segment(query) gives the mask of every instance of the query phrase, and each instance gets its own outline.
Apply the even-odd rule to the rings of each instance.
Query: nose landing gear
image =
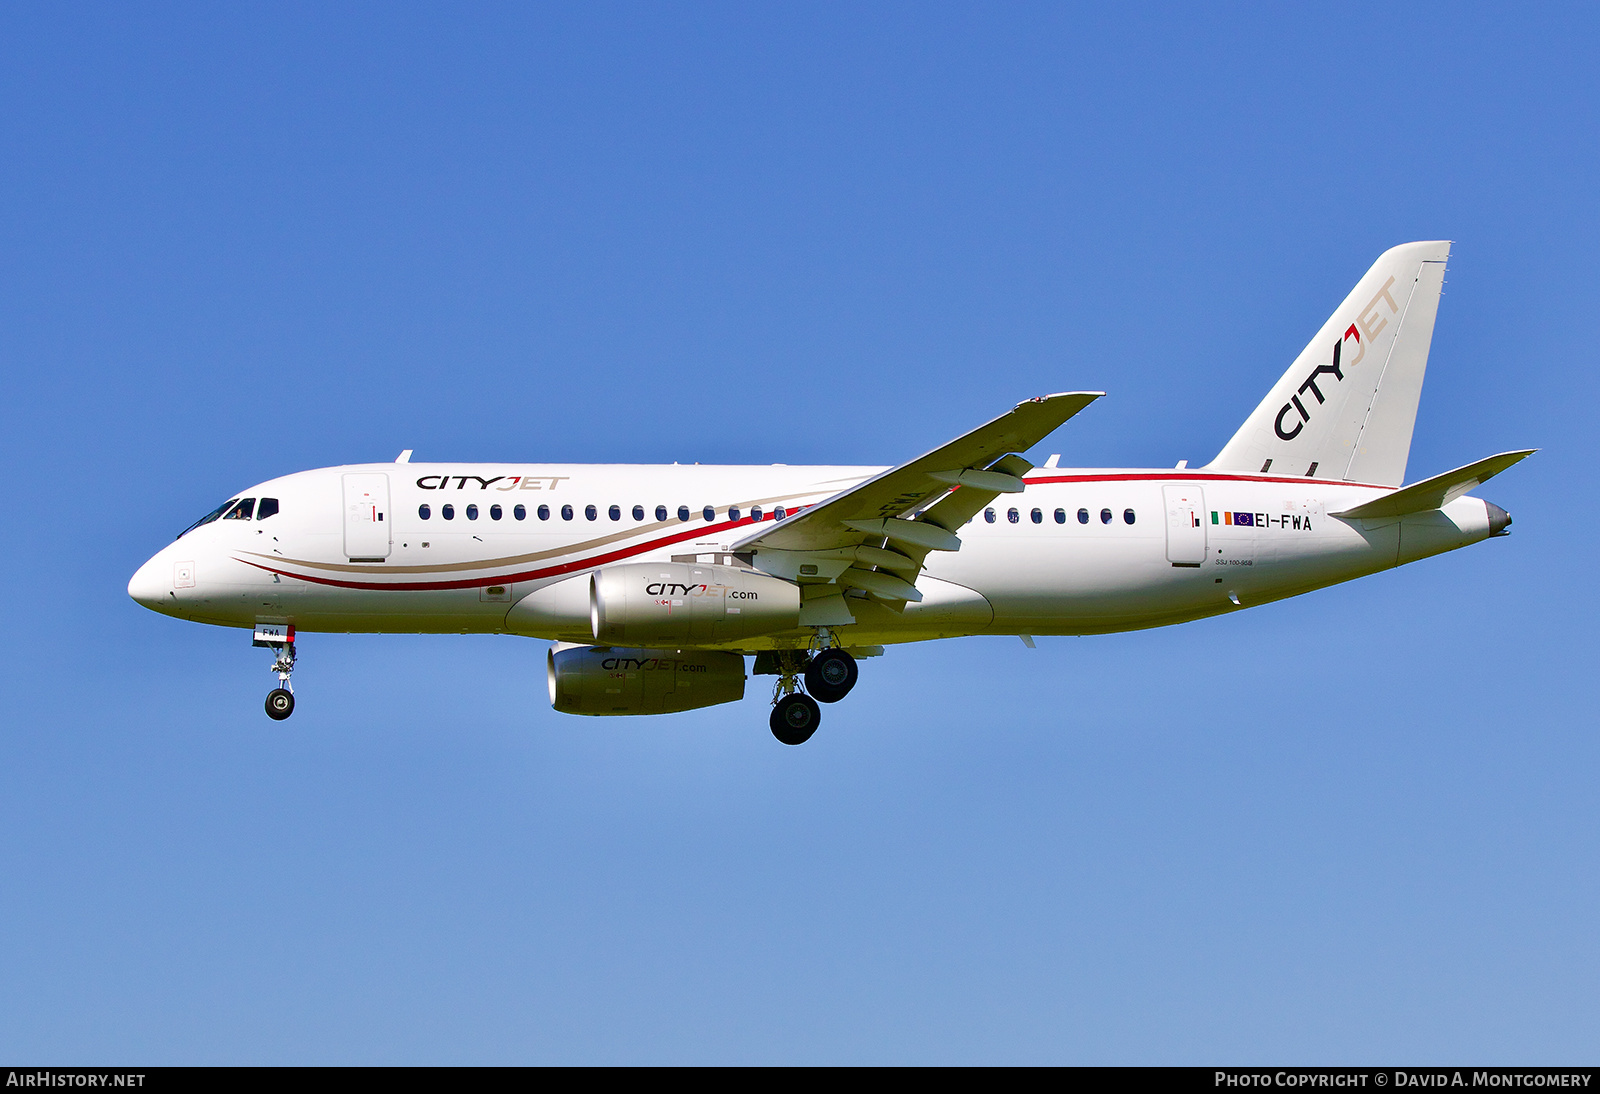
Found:
[[[265,702],[265,709],[268,716],[275,720],[284,720],[292,714],[294,707],[294,696],[289,690],[279,687],[269,692]]]
[[[253,645],[273,649],[276,654],[271,670],[279,676],[280,686],[269,692],[265,702],[265,713],[276,722],[286,719],[293,713],[295,704],[291,678],[296,659],[294,625],[272,624],[256,624]]]

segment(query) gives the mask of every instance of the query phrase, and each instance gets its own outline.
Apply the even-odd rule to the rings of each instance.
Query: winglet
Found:
[[[1441,508],[1472,490],[1495,475],[1519,462],[1538,450],[1517,450],[1496,455],[1416,483],[1331,516],[1346,519],[1370,519],[1402,516]]]

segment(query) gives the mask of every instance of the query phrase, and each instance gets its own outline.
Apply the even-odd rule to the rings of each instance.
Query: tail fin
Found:
[[[1210,469],[1250,473],[1271,473],[1399,486],[1404,476],[1450,245],[1448,241],[1408,243],[1385,251],[1211,464]]]

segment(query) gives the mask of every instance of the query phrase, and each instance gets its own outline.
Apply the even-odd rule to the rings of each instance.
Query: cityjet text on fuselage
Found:
[[[569,476],[532,475],[522,476],[498,476],[488,477],[470,474],[456,475],[444,475],[434,474],[418,477],[415,485],[422,490],[446,490],[453,481],[457,490],[465,489],[469,481],[476,483],[479,490],[488,490],[493,484],[501,483],[493,489],[501,491],[526,490],[555,490],[561,482],[570,480]]]

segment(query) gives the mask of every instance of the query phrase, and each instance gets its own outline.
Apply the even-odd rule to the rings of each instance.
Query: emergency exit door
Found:
[[[390,553],[389,487],[387,475],[382,473],[353,473],[343,475],[344,542],[346,555],[351,561],[383,561]]]
[[[1167,543],[1167,558],[1174,566],[1200,566],[1206,561],[1207,544],[1203,493],[1198,486],[1182,485],[1168,485],[1163,488],[1166,513]]]

